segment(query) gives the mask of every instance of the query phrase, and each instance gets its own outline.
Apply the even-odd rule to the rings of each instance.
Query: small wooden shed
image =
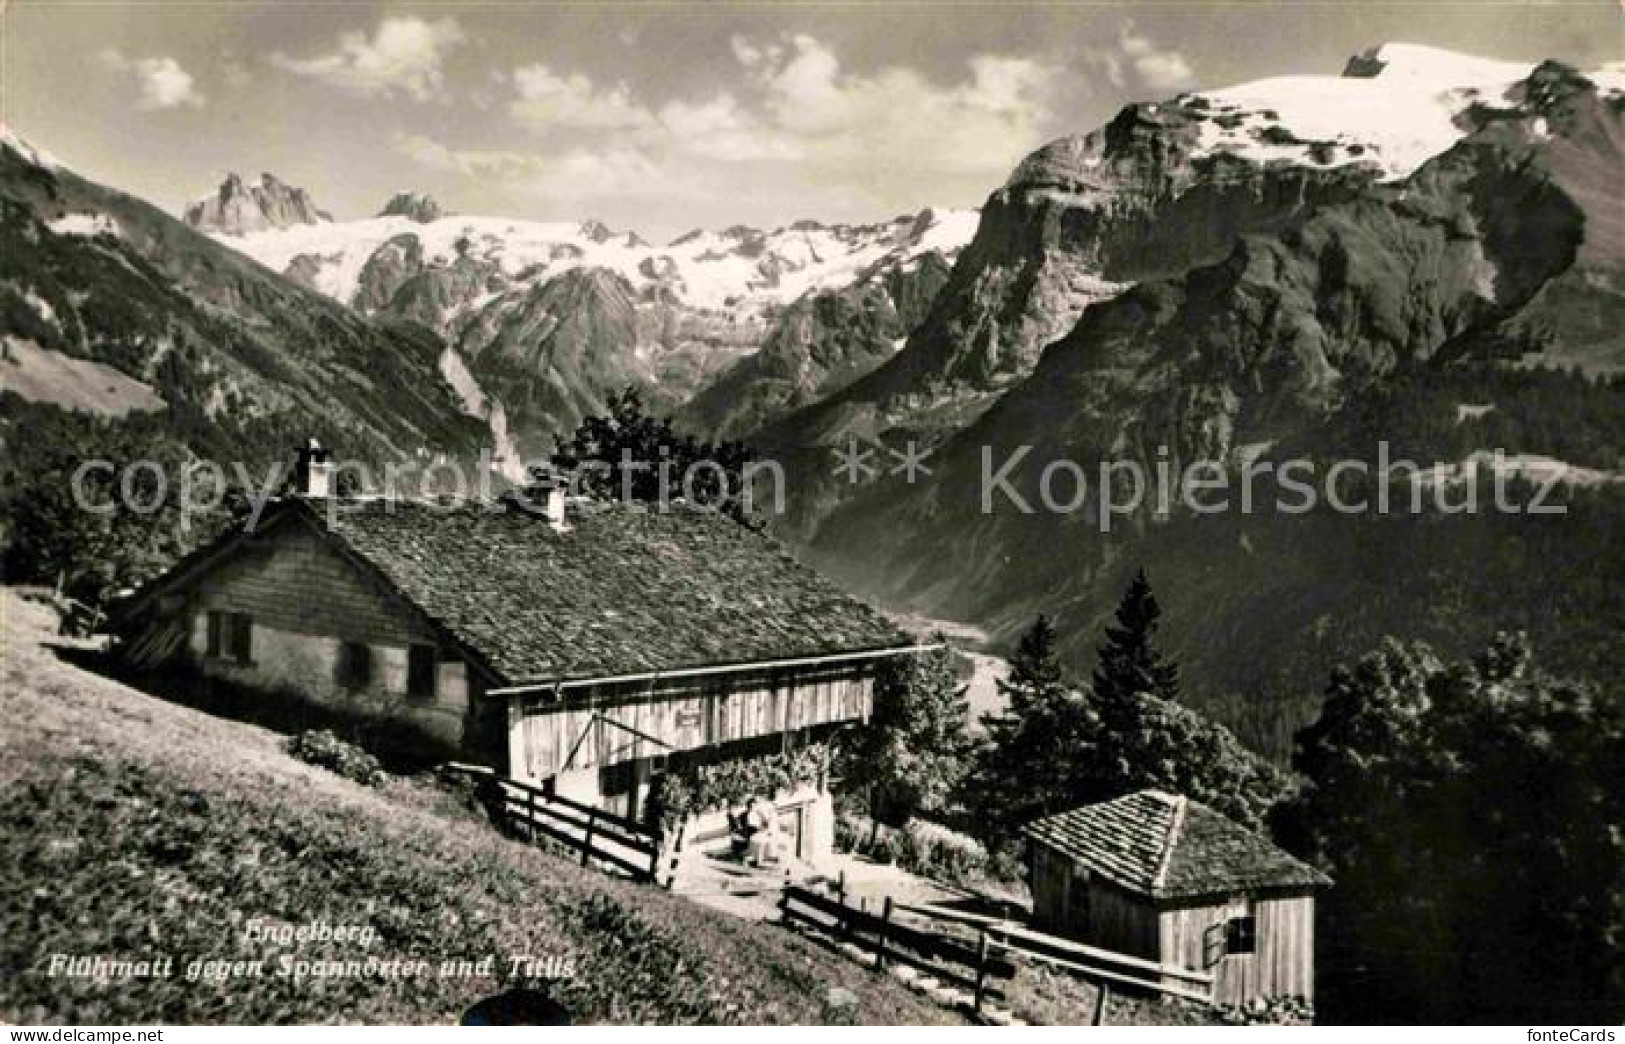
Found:
[[[1155,790],[1144,791],[1048,817],[1025,827],[1036,926],[1127,955],[1214,973],[1214,1000],[1229,1005],[1282,996],[1314,1000],[1314,892],[1332,883],[1327,876],[1226,817],[1189,798]]]

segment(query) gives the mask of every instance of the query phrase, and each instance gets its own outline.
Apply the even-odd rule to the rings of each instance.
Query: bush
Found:
[[[741,804],[750,797],[782,794],[802,785],[818,785],[825,775],[829,752],[826,744],[813,744],[795,751],[708,763],[675,765],[657,781],[650,793],[645,813],[648,826],[667,832],[687,816]]]
[[[937,824],[918,819],[911,820],[901,829],[875,824],[872,819],[850,811],[842,811],[837,817],[835,827],[836,850],[863,855],[878,862],[892,863],[912,873],[958,887],[971,888],[981,884],[1018,885],[1024,881],[1024,868],[1018,856],[1007,851],[992,855],[976,840]]]
[[[921,875],[959,885],[967,884],[973,880],[985,876],[988,866],[987,851],[973,839],[920,820],[911,820],[899,834],[899,865]]]
[[[292,756],[307,763],[321,767],[360,784],[375,787],[382,786],[389,778],[377,758],[359,747],[341,740],[330,731],[323,729],[302,731],[288,738],[284,743],[284,749]]]

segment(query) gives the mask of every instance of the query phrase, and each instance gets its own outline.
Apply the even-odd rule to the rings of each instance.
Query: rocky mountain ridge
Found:
[[[1519,519],[1471,517],[1392,524],[1320,511],[1303,523],[1283,515],[1155,518],[1146,503],[1101,533],[1099,462],[1138,462],[1142,475],[1211,460],[1233,475],[1248,461],[1368,459],[1378,442],[1421,431],[1405,448],[1427,463],[1491,449],[1559,458],[1586,489],[1570,547],[1551,564],[1577,591],[1595,588],[1576,567],[1617,506],[1618,431],[1603,415],[1550,417],[1541,405],[1559,385],[1604,402],[1625,388],[1539,369],[1578,358],[1604,371],[1620,350],[1619,328],[1587,345],[1550,322],[1557,289],[1585,315],[1617,314],[1619,199],[1604,175],[1625,168],[1625,96],[1608,81],[1545,62],[1499,92],[1451,93],[1453,141],[1397,179],[1391,162],[1314,163],[1205,151],[1187,108],[1131,106],[1100,132],[1040,149],[984,207],[984,223],[925,322],[896,357],[846,391],[768,430],[790,440],[783,456],[806,466],[788,484],[800,502],[782,530],[805,542],[822,565],[880,601],[930,616],[970,621],[1008,641],[1041,610],[1066,621],[1080,663],[1130,570],[1144,564],[1172,587],[1169,640],[1186,666],[1198,699],[1218,704],[1244,684],[1298,708],[1272,724],[1276,743],[1336,660],[1391,629],[1466,648],[1497,625],[1528,627],[1566,647],[1596,630],[1565,613],[1566,630],[1505,600],[1508,590],[1533,591],[1549,573],[1497,567],[1492,585],[1468,550],[1494,543],[1504,563],[1529,562],[1556,534]],[[931,475],[852,486],[830,478],[827,447],[855,433],[896,446],[905,438],[929,440]],[[1023,502],[1040,505],[1054,465],[1077,469],[1091,484],[1069,511],[1025,511],[997,495],[986,509],[987,462],[1016,458],[1009,484]],[[1044,307],[1048,274],[1069,267],[1130,285],[1071,314]],[[906,402],[957,385],[982,393],[976,408],[926,430]],[[1447,381],[1491,410],[1430,418],[1384,402],[1418,402]],[[1377,590],[1386,560],[1422,570],[1438,587]],[[1021,331],[1048,323],[1058,329],[1023,372]],[[1014,272],[994,249],[1028,232]],[[1448,590],[1460,616],[1428,620]]]
[[[0,367],[37,365],[43,373],[101,372],[126,385],[125,403],[111,403],[70,382],[15,381],[6,373],[7,427],[28,410],[47,405],[95,413],[125,423],[145,423],[196,455],[254,465],[281,458],[313,436],[346,459],[372,463],[450,456],[472,460],[486,436],[437,368],[443,345],[430,330],[385,318],[374,321],[277,276],[143,201],[90,181],[8,134],[0,139],[0,210],[4,210],[4,249],[0,251],[0,300],[4,300],[6,359]],[[274,191],[264,198],[292,202],[290,213],[306,213],[304,196]]]
[[[258,183],[248,184],[236,172],[230,172],[214,195],[196,201],[185,208],[183,219],[190,227],[209,234],[239,237],[272,229],[283,229],[299,225],[315,225],[333,222],[331,215],[316,207],[309,193],[303,189],[287,185],[270,172],[262,173]]]
[[[392,196],[378,213],[376,217],[405,217],[422,224],[432,223],[446,216],[439,203],[425,193],[403,191]]]
[[[575,225],[444,214],[404,193],[371,220],[267,229],[248,235],[217,234],[219,241],[308,287],[370,315],[400,317],[424,324],[446,337],[460,364],[478,385],[492,384],[470,409],[500,410],[507,459],[533,459],[550,451],[553,437],[602,404],[607,394],[631,383],[660,408],[674,409],[771,338],[782,311],[800,298],[913,267],[927,254],[950,259],[973,232],[976,212],[928,210],[865,226],[804,221],[768,231],[737,225],[717,232],[694,230],[661,249],[592,219]],[[515,371],[511,346],[519,336],[542,337],[549,345],[525,356],[538,369],[527,376]],[[561,301],[597,314],[560,316],[548,311]],[[765,404],[750,416],[777,416],[776,408]],[[802,400],[768,399],[786,409]],[[592,331],[584,341],[571,330]]]

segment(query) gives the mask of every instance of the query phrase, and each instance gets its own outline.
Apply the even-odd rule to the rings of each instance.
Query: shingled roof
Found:
[[[790,555],[778,543],[711,510],[676,504],[658,510],[640,505],[571,503],[568,531],[557,531],[541,518],[484,504],[452,508],[419,502],[347,504],[337,512],[331,534],[380,572],[392,586],[512,683],[592,678],[899,648],[912,642],[884,617]]]
[[[1143,790],[1123,797],[1047,817],[1027,826],[1023,832],[1035,842],[1074,858],[1093,872],[1133,892],[1157,899],[1185,898],[1271,887],[1314,887],[1332,884],[1327,876],[1198,801],[1156,790]]]

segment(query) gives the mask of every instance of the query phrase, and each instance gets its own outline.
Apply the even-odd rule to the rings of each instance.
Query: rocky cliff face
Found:
[[[507,403],[511,430],[526,447],[542,447],[606,393],[628,383],[641,386],[650,400],[674,406],[689,399],[765,342],[783,310],[799,299],[871,279],[883,298],[886,271],[918,268],[924,255],[954,255],[974,229],[975,212],[925,211],[870,225],[828,225],[808,221],[770,231],[737,226],[718,232],[695,231],[662,248],[593,220],[571,225],[438,215],[417,197],[401,196],[378,219],[268,230],[224,241],[301,284],[320,290],[368,315],[408,318],[443,333],[476,381],[485,379],[484,361],[502,356],[489,350],[535,332],[536,303],[565,294],[570,307],[594,311],[571,318],[581,329],[614,336],[595,347],[589,372],[566,372],[590,356],[566,353],[547,377],[572,404],[555,412]],[[920,290],[932,280],[910,277],[896,285],[897,303],[913,324],[921,309]],[[855,357],[851,365],[831,363],[824,367],[842,383],[871,365]],[[885,337],[886,351],[908,331],[899,328]],[[778,350],[817,339],[785,338]],[[633,336],[621,338],[629,305]],[[777,416],[777,406],[765,406],[752,416]],[[589,284],[603,293],[579,293]],[[936,273],[937,261],[921,270]]]
[[[1070,330],[1087,307],[1139,282],[1168,277],[1224,259],[1243,236],[1279,232],[1325,207],[1364,197],[1372,187],[1406,177],[1471,131],[1471,112],[1501,98],[1531,71],[1528,66],[1482,60],[1412,45],[1384,45],[1361,56],[1348,75],[1287,77],[1126,107],[1102,129],[1054,141],[1026,158],[984,205],[980,225],[929,315],[897,356],[841,393],[768,430],[763,440],[784,453],[839,437],[856,421],[869,430],[942,437],[1032,369],[1044,347]]]
[[[254,232],[331,222],[331,215],[317,208],[306,190],[286,185],[270,173],[262,173],[258,184],[247,184],[234,172],[229,174],[214,195],[190,204],[184,211],[184,222],[195,229],[211,234],[240,237]]]
[[[640,322],[635,289],[622,276],[600,269],[573,269],[549,281],[502,296],[466,316],[454,331],[463,356],[483,389],[504,406],[519,448],[528,460],[543,460],[553,449],[551,435],[572,430],[584,417],[601,410],[607,395],[631,383],[654,394],[656,407],[671,405],[659,397],[647,360],[639,355]]]
[[[871,595],[933,615],[977,623],[1009,639],[1040,610],[1060,615],[1085,662],[1128,569],[1143,563],[1173,594],[1186,616],[1169,630],[1200,698],[1217,700],[1216,688],[1270,676],[1273,693],[1315,689],[1337,657],[1357,652],[1340,637],[1335,621],[1362,616],[1359,638],[1424,617],[1429,591],[1372,594],[1384,555],[1413,564],[1448,547],[1484,547],[1523,561],[1547,538],[1527,524],[1478,518],[1380,528],[1369,518],[1224,517],[1220,522],[1176,509],[1169,521],[1154,518],[1150,501],[1101,532],[1097,463],[1137,461],[1145,475],[1212,460],[1234,478],[1248,460],[1276,467],[1300,453],[1323,460],[1371,458],[1377,439],[1391,438],[1372,403],[1391,401],[1396,389],[1447,381],[1499,390],[1498,410],[1527,411],[1506,366],[1582,358],[1603,366],[1621,350],[1619,328],[1606,335],[1593,318],[1617,307],[1620,266],[1617,191],[1603,190],[1604,172],[1625,169],[1621,94],[1549,64],[1495,94],[1480,93],[1454,107],[1449,147],[1396,179],[1391,162],[1358,158],[1298,171],[1298,160],[1195,154],[1189,115],[1130,109],[1092,142],[1087,138],[1048,147],[1023,165],[989,204],[983,229],[903,354],[831,401],[790,419],[780,433],[815,417],[830,437],[846,437],[858,419],[881,422],[863,430],[897,447],[906,436],[935,438],[931,475],[852,488],[828,477],[828,452],[801,457],[808,469],[789,483],[800,500],[784,531],[804,537],[820,563]],[[1492,629],[1495,621],[1528,622],[1482,583],[1472,557],[1446,550],[1428,569],[1474,608],[1458,621]],[[968,420],[963,414],[931,431],[895,403],[906,394],[951,384],[990,386]],[[1070,318],[1055,319],[1050,278],[1060,265],[1133,284]],[[1064,328],[1023,375],[997,387],[1000,370],[1021,374],[1022,333],[1058,321]],[[1245,604],[1247,632],[1216,639],[1203,601]],[[987,462],[1021,461],[1008,484],[1030,513],[996,491],[988,511]],[[1558,304],[1584,294],[1586,327],[1598,345],[1564,333]],[[1615,468],[1606,440],[1572,439],[1591,468]],[[1467,644],[1483,636],[1432,621],[1442,640]],[[991,259],[1022,255],[995,248],[1025,241],[1029,256],[1012,270]],[[863,395],[890,394],[889,412],[860,410]],[[1551,452],[1551,445],[1504,446],[1509,452]],[[1340,555],[1366,573],[1344,578]],[[1542,441],[1566,422],[1537,429]]]
[[[908,264],[867,273],[849,288],[812,293],[790,304],[778,317],[759,350],[738,363],[677,411],[678,425],[712,437],[734,440],[746,439],[766,425],[799,408],[831,396],[891,358],[923,319],[949,277],[950,263],[935,250]]]

